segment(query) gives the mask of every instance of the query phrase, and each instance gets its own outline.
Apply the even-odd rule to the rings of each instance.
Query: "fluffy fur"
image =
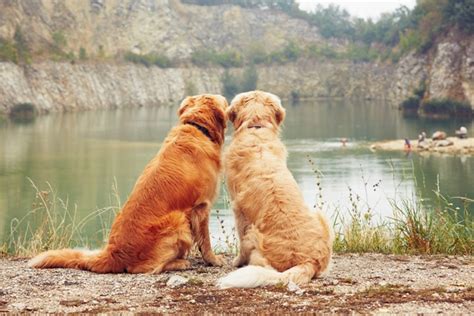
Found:
[[[279,137],[279,127],[285,117],[285,112],[278,97],[272,94],[260,91],[254,91],[236,95],[227,111],[229,119],[233,122],[235,131],[232,142],[226,152],[225,159],[225,166],[228,189],[230,193],[240,242],[240,254],[234,261],[235,267],[248,266],[233,272],[218,281],[218,286],[222,288],[237,287],[254,287],[292,281],[298,284],[307,283],[314,277],[319,275],[328,268],[332,252],[333,233],[325,217],[319,212],[311,213],[305,204],[296,182],[286,165],[287,152]]]
[[[113,223],[108,243],[102,250],[94,252],[68,249],[47,251],[30,260],[29,265],[36,268],[73,268],[93,271],[99,273],[159,273],[163,271],[187,269],[191,266],[186,257],[193,241],[197,244],[206,263],[217,266],[223,263],[222,259],[214,254],[210,244],[208,223],[210,207],[217,194],[221,164],[220,158],[226,124],[225,110],[228,102],[220,95],[201,95],[185,98],[178,111],[180,123],[171,130],[158,153],[147,166],[137,181],[129,198]]]

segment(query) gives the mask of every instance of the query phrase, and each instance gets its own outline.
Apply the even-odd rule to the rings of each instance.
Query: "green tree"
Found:
[[[255,66],[254,65],[250,65],[244,70],[241,82],[240,89],[242,92],[247,91],[255,90],[257,87],[258,78],[258,74]]]
[[[230,74],[228,70],[226,70],[223,75],[222,79],[221,79],[223,87],[223,92],[226,98],[230,99],[234,96],[239,92],[239,84],[238,79]]]
[[[30,51],[29,46],[20,28],[21,27],[17,27],[14,34],[14,38],[15,46],[17,54],[17,58],[18,62],[30,63],[31,61],[31,55]]]

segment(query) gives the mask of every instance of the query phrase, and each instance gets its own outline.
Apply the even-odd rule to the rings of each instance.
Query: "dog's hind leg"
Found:
[[[191,268],[191,264],[189,260],[183,259],[176,259],[173,261],[171,261],[164,266],[162,270],[163,271],[169,271],[182,270],[186,270]]]
[[[209,234],[209,224],[210,202],[205,202],[198,205],[192,209],[191,214],[191,227],[192,233],[194,240],[198,247],[202,255],[203,260],[208,264],[214,266],[221,266],[225,263],[221,256],[216,256],[213,251],[211,246]]]
[[[286,282],[291,281],[299,285],[309,283],[316,274],[320,269],[318,263],[306,262],[308,263],[301,264],[293,267],[283,272],[283,275]]]
[[[185,215],[180,212],[172,212],[162,217],[155,223],[149,226],[148,233],[154,236],[154,242],[140,252],[139,257],[139,261],[134,266],[126,268],[129,273],[159,273],[166,269],[171,270],[179,267],[186,268],[190,265],[183,262],[188,261],[183,259],[187,255],[192,244],[192,240],[191,231]]]
[[[260,237],[260,234],[254,225],[250,225],[241,239],[239,255],[234,259],[233,264],[236,267],[240,267],[248,264],[252,264],[264,266],[264,264],[257,264],[252,261],[258,262],[257,258],[259,253],[257,249],[258,249],[258,241]],[[251,260],[253,255],[255,260]]]

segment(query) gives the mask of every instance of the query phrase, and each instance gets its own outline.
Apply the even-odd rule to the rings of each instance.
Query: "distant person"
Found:
[[[341,142],[343,147],[346,147],[346,142],[347,144],[348,140],[347,138],[341,138],[340,141]]]
[[[434,132],[432,136],[432,139],[433,141],[438,140],[445,140],[447,138],[447,134],[443,131],[439,131],[439,130],[435,132]]]
[[[405,141],[404,148],[405,151],[411,151],[411,144],[409,139],[407,138],[405,138],[404,141]]]
[[[455,135],[458,137],[462,139],[467,138],[467,128],[465,126],[461,126],[460,129],[455,131]]]
[[[420,135],[419,133],[418,140],[418,144],[419,144],[425,141],[426,139],[426,133],[423,131]]]

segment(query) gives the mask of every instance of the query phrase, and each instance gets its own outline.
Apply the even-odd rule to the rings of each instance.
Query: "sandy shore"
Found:
[[[283,286],[255,289],[218,290],[214,285],[217,278],[230,271],[231,267],[219,268],[204,267],[200,259],[193,259],[193,270],[176,273],[157,275],[99,275],[82,271],[58,269],[48,270],[35,270],[26,267],[26,259],[0,259],[0,312],[75,313],[132,312],[161,313],[260,313],[269,314],[295,312],[368,313],[472,313],[474,309],[474,257],[430,256],[405,256],[372,254],[356,255],[335,255],[332,270],[328,276],[317,279],[295,291]],[[165,284],[172,275],[179,275],[189,279],[187,284],[173,288]]]
[[[419,141],[415,140],[410,140],[411,146],[412,146],[411,150],[415,152],[433,152],[451,154],[461,154],[474,155],[474,138],[461,139],[454,137],[448,137],[447,139],[448,143],[453,143],[448,146],[438,146],[441,144],[440,141],[434,141],[428,140],[427,143],[428,146],[420,147],[417,145]],[[401,140],[396,140],[377,142],[371,145],[370,148],[374,150],[399,151],[406,151],[405,146],[405,142],[402,138]]]

